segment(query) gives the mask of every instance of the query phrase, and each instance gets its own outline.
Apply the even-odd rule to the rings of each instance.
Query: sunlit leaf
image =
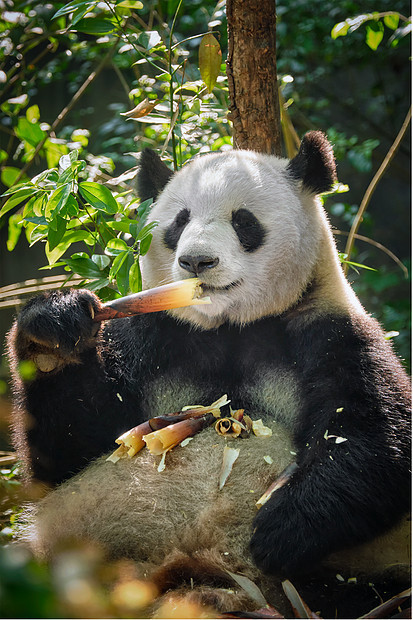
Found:
[[[142,279],[139,261],[135,261],[131,267],[129,273],[129,287],[132,293],[136,293],[142,291]]]
[[[140,243],[140,248],[139,246],[140,255],[143,256],[148,252],[152,239],[152,234],[148,234]]]
[[[134,263],[134,258],[132,252],[129,252],[126,256],[125,260],[123,261],[118,270],[116,276],[116,281],[119,291],[122,295],[126,295],[129,291],[129,273],[131,268]]]
[[[51,265],[57,262],[61,256],[65,253],[72,243],[89,240],[92,236],[90,232],[79,230],[74,231],[67,231],[64,236],[62,241],[52,250],[49,247],[48,242],[45,247],[45,251],[49,264]]]
[[[4,215],[9,211],[22,202],[39,191],[35,186],[26,189],[22,189],[16,192],[12,195],[10,197],[5,203],[0,211],[0,218]]]
[[[89,0],[81,0],[77,2],[73,1],[66,4],[62,7],[53,15],[53,19],[72,13],[76,10],[82,7],[87,7],[89,11],[95,6],[96,6],[98,2],[94,2]]]
[[[71,190],[70,184],[60,186],[54,191],[49,199],[45,209],[45,214],[46,218],[50,222],[50,226],[56,229],[56,225],[54,221],[54,215],[59,212],[66,203],[69,197]]]
[[[331,31],[331,36],[334,40],[335,39],[341,36],[346,36],[349,30],[349,24],[345,21],[335,24],[335,25]]]
[[[127,243],[122,239],[116,238],[108,241],[108,242],[105,249],[105,254],[108,254],[110,256],[116,256],[120,253],[126,250],[128,250],[128,246]]]
[[[74,149],[74,150],[60,157],[59,162],[59,167],[63,170],[65,170],[70,167],[73,163],[77,161],[79,153],[77,149]]]
[[[110,214],[114,214],[118,212],[119,208],[116,201],[108,188],[96,182],[83,182],[79,184],[79,191],[83,198],[99,211],[103,211]]]
[[[399,14],[397,13],[392,13],[392,14],[385,15],[383,20],[385,25],[389,28],[393,30],[397,30],[399,23]]]
[[[138,38],[138,43],[147,50],[149,50],[159,44],[162,40],[158,32],[156,31],[145,31],[140,34]]]
[[[3,184],[7,187],[11,188],[11,191],[14,191],[15,188],[11,187],[15,184],[16,179],[20,176],[21,170],[15,167],[7,166],[2,169],[1,174],[1,180]]]
[[[212,92],[221,69],[222,54],[219,43],[211,33],[209,33],[202,38],[199,50],[199,67],[202,79],[210,93]]]
[[[145,6],[140,1],[136,0],[123,0],[115,5],[117,7],[131,9],[136,10],[141,9]]]
[[[39,106],[37,105],[32,105],[27,109],[26,113],[26,117],[30,123],[34,123],[40,119],[40,113]]]
[[[384,27],[381,21],[376,22],[372,22],[366,26],[366,43],[372,50],[376,51],[381,42],[383,38],[384,32]]]
[[[35,147],[46,137],[46,133],[42,130],[38,124],[31,122],[24,117],[20,117],[18,120],[17,127],[15,128],[15,132],[19,139],[27,142],[31,146]]]
[[[8,231],[7,248],[9,252],[13,251],[20,237],[23,223],[22,220],[21,215],[15,214],[10,217],[8,221]]]
[[[152,111],[158,103],[158,100],[150,101],[147,97],[142,101],[136,107],[129,111],[120,113],[120,115],[125,116],[129,119],[138,119],[151,113]]]

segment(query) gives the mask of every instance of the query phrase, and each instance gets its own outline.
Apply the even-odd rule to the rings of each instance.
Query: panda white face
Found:
[[[243,324],[264,316],[282,312],[297,301],[309,282],[316,261],[321,233],[319,208],[314,204],[314,194],[299,191],[287,171],[288,161],[247,151],[233,151],[228,153],[203,156],[193,161],[172,177],[154,205],[150,218],[159,222],[149,251],[141,263],[146,286],[150,287],[195,276],[200,278],[205,294],[210,297],[212,303],[174,311],[175,315],[204,328],[216,327],[226,321]]]

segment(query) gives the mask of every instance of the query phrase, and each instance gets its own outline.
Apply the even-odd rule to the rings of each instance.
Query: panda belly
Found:
[[[245,439],[227,439],[217,434],[213,428],[205,429],[184,447],[178,446],[166,455],[166,470],[158,472],[160,457],[151,455],[146,448],[132,459],[124,458],[114,464],[104,457],[91,464],[82,472],[59,487],[38,504],[34,514],[27,514],[29,524],[23,536],[40,556],[52,557],[65,541],[75,539],[88,540],[100,547],[109,557],[130,557],[139,562],[147,562],[159,565],[170,552],[177,548],[191,554],[213,547],[223,558],[237,556],[237,560],[252,566],[248,548],[253,518],[257,511],[256,502],[292,459],[292,446],[289,433],[273,422],[271,437],[263,438],[252,436]],[[239,455],[223,488],[219,490],[219,481],[225,446],[239,449]]]

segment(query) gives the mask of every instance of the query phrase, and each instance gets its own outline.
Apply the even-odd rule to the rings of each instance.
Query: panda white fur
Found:
[[[241,452],[227,485],[218,493],[216,473],[222,458],[222,447],[211,429],[203,432],[187,446],[172,451],[166,471],[158,473],[149,454],[115,464],[99,460],[44,499],[30,525],[28,536],[39,553],[49,554],[71,533],[98,541],[112,555],[126,554],[137,559],[162,589],[193,579],[205,588],[228,584],[226,569],[248,573],[268,590],[264,574],[276,575],[269,590],[276,594],[280,576],[295,576],[310,570],[331,554],[365,543],[397,526],[410,508],[410,452],[409,381],[377,322],[367,315],[344,277],[326,216],[316,196],[330,188],[336,176],[332,148],[320,132],[311,132],[303,138],[299,154],[291,161],[244,151],[201,156],[173,175],[151,151],[143,151],[138,185],[141,198],[156,198],[150,217],[158,222],[150,249],[141,264],[147,288],[197,275],[212,302],[210,306],[199,306],[109,322],[98,331],[89,308],[99,308],[99,301],[90,291],[65,291],[36,297],[24,307],[10,333],[9,347],[16,392],[14,439],[29,474],[43,482],[56,485],[82,469],[87,462],[112,449],[115,437],[142,420],[192,404],[208,404],[227,392],[234,408],[240,407],[274,427],[273,439],[241,439]],[[293,458],[299,467],[291,478],[256,514],[255,499]],[[38,360],[48,358],[47,370],[39,368],[35,380],[24,384],[17,374],[17,363],[23,359]],[[338,556],[338,566],[370,564],[371,549]],[[235,607],[222,593],[217,599],[215,587],[213,598],[219,609]],[[396,536],[405,543],[406,526]],[[394,558],[406,569],[408,558]],[[371,570],[389,562],[387,556]],[[271,467],[262,457],[271,455]]]

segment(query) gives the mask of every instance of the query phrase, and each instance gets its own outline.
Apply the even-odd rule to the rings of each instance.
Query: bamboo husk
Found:
[[[270,498],[275,491],[279,489],[287,483],[293,474],[298,468],[297,463],[293,462],[285,468],[278,478],[274,481],[266,491],[258,500],[256,503],[257,508],[261,508]]]
[[[102,305],[96,312],[94,318],[95,321],[102,321],[117,318],[123,318],[138,314],[149,313],[179,308],[193,305],[208,304],[212,303],[208,297],[201,298],[202,292],[201,284],[199,278],[190,278],[182,281],[175,282],[113,300]]]
[[[232,470],[233,466],[239,455],[240,451],[239,449],[232,448],[226,445],[224,448],[222,465],[219,477],[219,490],[222,490]]]
[[[184,407],[181,411],[154,417],[134,427],[123,434],[114,441],[120,446],[106,460],[116,463],[120,458],[127,457],[131,458],[137,454],[146,445],[144,437],[169,426],[175,426],[176,424],[189,419],[197,419],[208,414],[212,414],[211,423],[220,415],[220,408],[229,403],[226,393],[209,406],[196,405]],[[199,431],[195,432],[182,438],[181,441],[187,437],[191,436]],[[201,424],[200,430],[204,428]],[[188,429],[192,428],[189,425]]]

